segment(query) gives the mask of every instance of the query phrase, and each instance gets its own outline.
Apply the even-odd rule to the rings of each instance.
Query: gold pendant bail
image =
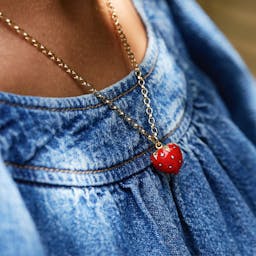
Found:
[[[157,150],[163,147],[163,145],[159,140],[155,143],[155,147]]]

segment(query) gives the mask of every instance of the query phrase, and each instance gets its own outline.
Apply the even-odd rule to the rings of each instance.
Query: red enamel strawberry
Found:
[[[166,173],[177,174],[178,174],[183,162],[183,158],[182,153],[180,148],[177,144],[171,143],[170,143],[155,151],[151,156],[151,161],[154,167],[158,170]]]

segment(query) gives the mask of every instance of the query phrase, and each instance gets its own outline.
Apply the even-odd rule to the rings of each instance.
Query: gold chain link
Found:
[[[0,21],[2,21],[6,24],[25,40],[33,46],[56,64],[70,76],[76,82],[81,86],[86,89],[93,94],[111,109],[117,112],[119,116],[123,118],[127,122],[134,128],[136,129],[149,140],[154,143],[156,148],[158,149],[162,147],[162,143],[158,140],[158,131],[155,125],[155,120],[153,116],[153,110],[150,103],[151,103],[150,99],[148,95],[148,91],[145,85],[145,81],[138,63],[133,52],[121,25],[118,18],[117,12],[111,0],[106,0],[106,4],[110,13],[114,26],[122,44],[122,46],[125,50],[130,61],[131,65],[134,70],[135,75],[137,79],[138,85],[140,86],[143,97],[143,102],[146,107],[146,113],[148,116],[148,123],[150,124],[152,135],[150,134],[141,126],[133,119],[125,113],[110,100],[97,90],[92,84],[88,82],[79,74],[75,71],[60,58],[56,56],[54,52],[50,50],[26,32],[20,27],[7,17],[0,11]]]

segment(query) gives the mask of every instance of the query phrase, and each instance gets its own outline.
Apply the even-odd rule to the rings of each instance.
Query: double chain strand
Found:
[[[82,76],[75,71],[60,58],[52,51],[39,42],[23,29],[6,16],[0,11],[0,21],[2,21],[10,27],[14,31],[20,36],[37,49],[56,64],[70,76],[78,84],[92,93],[105,104],[109,106],[109,108],[117,112],[119,116],[123,118],[127,122],[141,134],[145,136],[150,141],[154,143],[156,150],[164,147],[158,138],[158,131],[155,124],[155,120],[153,116],[153,110],[151,106],[151,102],[148,94],[148,90],[145,86],[145,80],[142,74],[141,70],[125,34],[121,25],[118,17],[117,12],[111,0],[106,0],[106,4],[108,8],[112,21],[118,36],[119,36],[122,46],[126,52],[137,79],[137,82],[141,89],[141,93],[143,96],[143,102],[146,108],[146,113],[148,117],[148,122],[150,126],[152,134],[150,134],[132,118],[123,111],[117,106],[113,102],[111,99],[109,99],[96,89],[95,89],[93,85],[85,80]]]

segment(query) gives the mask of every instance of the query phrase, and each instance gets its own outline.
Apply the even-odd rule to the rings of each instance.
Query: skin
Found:
[[[51,50],[94,86],[98,90],[105,88],[121,79],[131,71],[129,61],[116,36],[110,16],[103,0],[78,0],[74,1],[62,0],[39,0],[35,1],[27,0],[20,1],[14,0],[0,0],[0,9],[3,13],[36,39]],[[72,79],[55,64],[14,33],[4,24],[0,22],[0,54],[1,58],[0,67],[0,91],[8,92],[25,95],[52,97],[60,97],[77,96],[88,92],[75,83]],[[144,57],[147,45],[147,37],[145,28],[131,0],[112,0],[116,8],[122,25],[139,64]]]

